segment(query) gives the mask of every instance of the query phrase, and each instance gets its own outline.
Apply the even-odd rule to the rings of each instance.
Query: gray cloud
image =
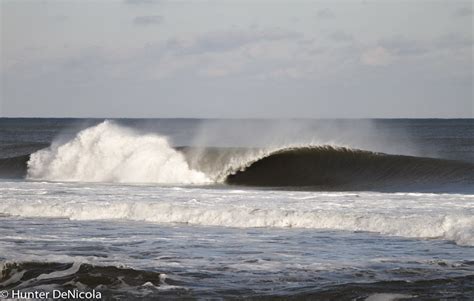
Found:
[[[347,42],[352,41],[354,40],[353,36],[345,32],[341,31],[336,31],[327,36],[332,40],[338,42]]]
[[[473,47],[474,39],[473,41],[472,35],[470,36],[466,36],[458,34],[452,33],[448,33],[450,34],[443,35],[439,37],[439,38],[435,40],[435,46],[440,48],[449,49],[457,49],[467,47]]]
[[[404,36],[394,36],[389,38],[383,39],[379,41],[379,45],[385,48],[390,50],[392,52],[397,53],[397,55],[420,55],[429,51],[429,47],[424,43],[415,40],[409,39]]]
[[[322,19],[331,19],[335,18],[335,14],[329,9],[325,8],[326,9],[321,9],[316,12],[316,14],[317,18]]]
[[[472,16],[474,12],[472,7],[462,7],[454,11],[453,16],[456,17],[467,17]]]
[[[51,17],[52,20],[58,22],[62,22],[66,21],[70,19],[70,17],[63,15],[56,15]]]
[[[167,48],[176,52],[184,54],[190,54],[212,52],[222,52],[227,51],[241,47],[245,45],[263,41],[273,41],[290,39],[294,39],[300,37],[300,35],[293,32],[273,31],[267,30],[269,31],[226,31],[212,32],[198,36],[188,41],[177,39],[170,39],[167,43]]]
[[[378,41],[378,45],[386,49],[400,57],[407,56],[418,56],[439,51],[458,51],[467,48],[472,48],[474,42],[472,37],[453,33],[442,35],[432,39],[418,40],[411,39],[401,35],[385,38]]]
[[[154,25],[161,24],[163,21],[163,17],[158,15],[152,15],[148,16],[138,16],[134,18],[133,23],[137,25]]]

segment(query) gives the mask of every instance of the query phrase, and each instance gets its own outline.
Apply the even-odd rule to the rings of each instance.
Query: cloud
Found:
[[[66,21],[70,19],[70,17],[63,15],[55,15],[51,17],[52,20],[58,22],[62,22]]]
[[[474,14],[473,9],[472,7],[461,7],[454,11],[453,16],[456,17],[468,17],[473,15]]]
[[[400,56],[419,55],[423,54],[428,52],[431,47],[428,45],[429,43],[422,41],[409,39],[400,35],[389,37],[390,38],[381,39],[378,44],[385,49],[389,50],[391,53],[395,53]]]
[[[474,41],[471,36],[465,35],[461,35],[457,33],[449,33],[430,39],[411,39],[401,35],[389,37],[379,40],[377,44],[378,45],[389,52],[393,56],[397,56],[398,58],[419,57],[433,55],[440,52],[446,52],[457,57],[456,52],[472,49]]]
[[[329,9],[325,8],[327,9],[321,9],[316,12],[316,17],[320,19],[331,19],[335,18],[335,14]]]
[[[134,18],[133,23],[137,25],[145,25],[143,26],[150,25],[154,25],[161,24],[163,20],[163,17],[161,16],[155,15],[152,15],[148,16],[138,16]]]
[[[298,33],[273,30],[262,30],[260,31],[223,31],[211,32],[196,36],[176,38],[168,40],[167,44],[167,48],[172,51],[182,54],[194,54],[201,53],[224,52],[228,51],[259,42],[270,41],[275,41],[293,39],[300,37]]]
[[[342,31],[338,31],[331,33],[328,37],[332,40],[338,42],[346,42],[353,41],[353,39],[352,35],[349,34]]]
[[[375,47],[367,49],[361,54],[360,60],[363,64],[371,66],[386,66],[390,64],[393,60],[393,56],[388,49],[385,48],[380,46]]]
[[[434,42],[435,47],[445,49],[453,49],[470,48],[472,49],[474,42],[472,36],[467,36],[454,33],[449,33],[444,35],[443,35],[436,39]]]

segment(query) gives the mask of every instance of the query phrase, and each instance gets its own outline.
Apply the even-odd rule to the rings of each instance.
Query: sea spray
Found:
[[[166,138],[155,134],[140,134],[128,128],[123,127],[106,120],[98,125],[79,132],[75,138],[64,143],[53,143],[49,148],[41,150],[31,155],[28,165],[28,178],[58,181],[113,182],[146,183],[165,183],[200,184],[210,182],[204,173],[191,169],[182,154],[171,147]]]

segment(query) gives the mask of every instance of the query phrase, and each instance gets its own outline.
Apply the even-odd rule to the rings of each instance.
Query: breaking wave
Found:
[[[229,174],[226,178],[227,183],[240,185],[277,187],[286,186],[295,187],[299,186],[319,188],[318,190],[333,190],[346,189],[350,190],[379,189],[387,189],[406,190],[414,187],[423,188],[430,188],[453,185],[466,186],[474,184],[474,164],[455,161],[378,153],[342,147],[324,146],[306,146],[280,149],[252,162],[243,168]]]
[[[108,182],[143,182],[192,184],[210,182],[202,172],[190,169],[183,155],[171,147],[166,138],[152,134],[143,135],[105,120],[99,125],[83,130],[72,140],[62,144],[55,143],[50,147],[32,154],[28,163],[28,169],[27,178],[32,179],[39,179],[61,181]]]
[[[15,177],[25,176],[29,179],[39,180],[101,182],[195,184],[222,183],[258,187],[287,187],[298,189],[323,190],[380,190],[403,191],[462,191],[474,186],[474,163],[430,158],[386,154],[335,146],[324,145],[320,146],[306,145],[262,149],[240,148],[212,148],[172,147],[165,137],[154,134],[142,134],[109,121],[86,129],[78,133],[74,139],[64,142],[55,142],[49,147],[38,151],[30,155],[0,160],[0,176]]]
[[[474,246],[474,217],[468,208],[466,212],[454,211],[440,213],[429,210],[406,213],[392,209],[359,211],[355,210],[343,210],[344,206],[336,206],[332,208],[322,210],[318,205],[318,200],[306,201],[298,200],[299,207],[293,202],[293,206],[289,207],[275,200],[270,203],[266,203],[262,200],[255,202],[249,201],[213,203],[210,198],[206,204],[197,202],[154,200],[117,200],[112,202],[106,201],[59,201],[55,198],[38,201],[13,200],[9,199],[0,204],[0,213],[12,216],[54,218],[66,218],[72,220],[117,220],[142,221],[163,224],[186,224],[204,226],[214,226],[244,228],[292,228],[327,229],[349,231],[365,231],[397,236],[419,238],[439,238],[452,241],[459,245]],[[375,207],[380,206],[379,202],[373,203],[368,198],[363,202]],[[286,196],[290,201],[295,199]],[[251,196],[246,197],[251,200]]]

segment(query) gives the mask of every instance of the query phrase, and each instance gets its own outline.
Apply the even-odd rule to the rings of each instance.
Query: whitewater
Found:
[[[218,155],[204,149],[190,150],[173,148],[167,137],[150,133],[143,133],[110,121],[106,121],[80,131],[71,139],[57,139],[48,147],[33,153],[27,163],[27,179],[39,181],[69,182],[136,183],[142,186],[113,186],[113,189],[126,190],[125,194],[112,193],[108,185],[87,187],[87,194],[83,195],[81,184],[66,187],[76,192],[57,200],[57,184],[63,190],[65,183],[26,182],[21,185],[5,183],[1,189],[2,193],[1,214],[29,217],[67,218],[73,220],[108,220],[113,219],[162,223],[181,223],[197,225],[249,228],[253,227],[329,229],[352,231],[366,231],[408,237],[447,239],[461,245],[474,246],[474,196],[467,194],[400,193],[384,194],[372,192],[351,193],[343,192],[325,192],[316,194],[307,192],[252,190],[242,186],[244,190],[226,189],[221,185],[227,181],[232,181],[240,173],[251,173],[254,166],[272,158],[277,168],[284,164],[283,170],[272,170],[268,173],[256,175],[273,180],[283,174],[284,178],[306,180],[321,170],[305,171],[312,157],[304,156],[307,151],[311,156],[316,149],[318,160],[328,152],[331,156],[330,170],[336,169],[338,156],[344,155],[344,166],[350,165],[355,157],[365,165],[381,158],[385,159],[386,155],[329,146],[317,147],[290,146],[232,151],[218,149]],[[293,170],[298,162],[278,160],[278,156],[288,153],[295,158],[304,159],[302,169]],[[416,168],[415,176],[421,179],[420,166],[423,161],[419,159],[409,167]],[[28,193],[21,193],[22,199],[14,198],[21,190],[36,191],[33,197],[28,197]],[[428,171],[438,178],[441,171],[432,172],[432,165],[439,162],[430,160]],[[150,183],[179,186],[174,187],[146,186]],[[390,180],[394,182],[394,167],[389,166]],[[407,159],[396,157],[395,163],[399,165]],[[105,193],[106,197],[88,199],[87,196],[101,196]],[[451,178],[455,170],[451,169],[447,170]],[[128,194],[133,195],[133,199],[128,201]],[[383,167],[378,163],[377,172]],[[411,176],[405,172],[403,178]],[[195,185],[191,189],[184,185]],[[462,169],[464,176],[467,169]]]
[[[164,224],[183,224],[213,226],[251,228],[255,227],[327,229],[353,231],[367,231],[390,235],[419,238],[433,238],[450,240],[460,245],[474,246],[474,195],[407,193],[387,194],[370,192],[354,193],[345,193],[339,192],[325,193],[275,191],[231,190],[215,188],[158,187],[146,185],[131,186],[99,185],[91,185],[68,183],[26,182],[20,186],[14,182],[4,184],[0,190],[1,194],[0,212],[8,215],[26,217],[66,218],[73,220],[118,220],[141,221]]]
[[[50,147],[32,154],[28,166],[28,178],[36,179],[73,181],[110,182],[141,182],[190,184],[191,183],[205,183],[210,181],[203,173],[190,169],[182,154],[171,148],[166,138],[154,134],[141,135],[130,129],[116,125],[107,120],[98,125],[79,132],[73,140],[62,143],[55,143]]]

